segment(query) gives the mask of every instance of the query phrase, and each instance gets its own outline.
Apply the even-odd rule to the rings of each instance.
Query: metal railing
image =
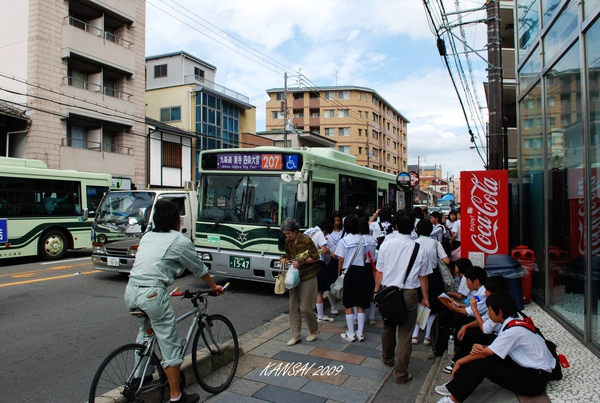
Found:
[[[65,19],[69,25],[70,25],[83,30],[95,36],[100,37],[105,39],[109,41],[124,47],[131,48],[134,43],[112,33],[91,25],[88,23],[71,16],[67,16]]]
[[[211,81],[196,75],[188,75],[184,77],[184,83],[188,84],[193,83],[198,83],[204,87],[209,88],[217,92],[221,93],[230,97],[249,104],[249,97],[243,95],[232,90],[217,84]]]
[[[61,138],[61,146],[83,149],[91,151],[106,152],[110,153],[128,155],[132,155],[133,147],[129,147],[125,146],[107,143],[103,145],[101,142],[78,139],[68,138]]]
[[[133,94],[127,93],[122,90],[113,87],[103,86],[75,77],[67,76],[62,79],[67,85],[86,90],[97,93],[101,93],[107,96],[114,98],[125,99],[129,102]]]

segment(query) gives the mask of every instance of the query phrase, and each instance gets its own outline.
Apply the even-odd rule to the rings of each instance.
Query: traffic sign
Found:
[[[419,177],[418,173],[414,171],[410,171],[409,173],[410,179],[410,186],[414,188],[415,187],[419,184]]]

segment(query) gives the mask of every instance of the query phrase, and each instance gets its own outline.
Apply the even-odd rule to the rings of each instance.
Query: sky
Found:
[[[445,178],[464,170],[483,170],[483,160],[471,146],[467,123],[449,75],[436,47],[436,38],[429,27],[423,0],[307,0],[297,1],[279,0],[147,0],[146,31],[146,56],[183,51],[217,67],[216,83],[249,97],[250,103],[256,107],[257,131],[265,130],[265,104],[268,99],[266,89],[284,87],[284,72],[288,72],[288,86],[306,85],[313,86],[347,85],[368,87],[376,91],[408,120],[408,165],[439,166]],[[472,83],[478,101],[475,105],[488,120],[483,85],[485,78],[485,64],[478,55],[470,54],[472,76],[466,79]],[[482,50],[487,28],[484,24],[464,24],[466,43],[475,50]],[[462,11],[481,7],[483,1],[443,0],[447,12],[454,10],[457,1]],[[464,16],[464,21],[471,21],[485,14],[470,13]],[[483,144],[486,135],[473,129],[477,141]],[[457,35],[462,35],[457,28],[453,28]],[[307,77],[298,83],[298,76]],[[448,17],[451,23],[457,17]],[[470,118],[470,128],[475,124]]]

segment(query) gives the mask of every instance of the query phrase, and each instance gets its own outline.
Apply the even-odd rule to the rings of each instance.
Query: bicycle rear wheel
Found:
[[[237,335],[233,326],[227,318],[219,314],[207,316],[208,328],[201,321],[198,329],[195,334],[193,342],[192,361],[194,373],[198,382],[203,389],[211,393],[218,393],[226,389],[232,381],[237,369],[239,358],[239,345]]]
[[[150,356],[144,355],[145,347],[139,344],[127,344],[115,350],[104,359],[97,371],[93,379],[89,394],[89,403],[122,402],[135,402],[142,401],[146,403],[162,403],[168,382],[164,371],[158,358],[154,353]]]

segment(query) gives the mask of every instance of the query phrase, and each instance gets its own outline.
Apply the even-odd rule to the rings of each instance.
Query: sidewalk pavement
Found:
[[[320,325],[320,333],[314,342],[305,342],[308,331],[304,324],[302,342],[290,347],[285,344],[291,337],[287,315],[282,315],[240,337],[242,352],[235,379],[226,391],[216,395],[211,395],[200,388],[195,382],[187,387],[185,391],[199,393],[202,401],[213,402],[299,402],[303,403],[322,402],[412,402],[429,403],[436,402],[442,397],[435,393],[434,387],[450,380],[450,375],[443,373],[443,367],[449,364],[449,357],[432,357],[431,348],[422,344],[423,333],[420,334],[420,343],[413,346],[409,369],[413,377],[411,381],[402,385],[394,383],[390,368],[384,365],[380,359],[382,323],[380,317],[376,326],[365,324],[365,341],[349,343],[340,338],[346,327],[343,312],[333,322]],[[597,370],[600,360],[538,306],[532,303],[524,310],[543,331],[544,335],[558,344],[560,352],[565,353],[572,367],[563,371],[564,377],[562,381],[548,383],[547,394],[533,398],[517,395],[486,380],[469,398],[468,402],[530,403],[580,401],[600,401],[600,391],[596,386],[600,381],[600,374]],[[187,376],[188,382],[195,380],[190,367]],[[282,370],[287,363],[294,365]]]

